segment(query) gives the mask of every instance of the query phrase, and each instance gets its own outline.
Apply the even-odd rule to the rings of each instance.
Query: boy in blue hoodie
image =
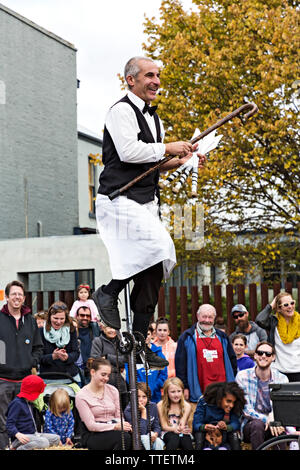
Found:
[[[47,448],[53,446],[58,445],[60,441],[60,437],[54,434],[38,433],[35,421],[31,402],[37,399],[44,390],[45,388],[45,383],[38,375],[28,375],[22,380],[21,391],[9,405],[6,415],[7,416],[6,425],[7,432],[12,442],[11,448],[15,450],[26,450]]]

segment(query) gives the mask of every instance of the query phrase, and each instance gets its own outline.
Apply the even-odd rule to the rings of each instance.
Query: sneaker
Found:
[[[165,359],[159,356],[154,352],[147,346],[146,347],[146,356],[145,358],[147,362],[150,369],[157,370],[161,370],[168,366],[169,362]]]
[[[105,325],[117,330],[121,328],[120,314],[118,308],[118,299],[110,295],[103,292],[103,285],[92,294],[92,298],[97,306],[101,319]]]

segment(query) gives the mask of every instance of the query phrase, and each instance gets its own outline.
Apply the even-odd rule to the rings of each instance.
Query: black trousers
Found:
[[[158,300],[159,292],[163,276],[163,263],[161,262],[144,270],[130,278],[123,280],[117,280],[113,279],[104,289],[105,292],[111,295],[118,296],[121,291],[123,290],[127,283],[133,280],[134,285],[130,295],[130,301],[131,309],[134,313],[133,327],[133,331],[139,331],[146,337],[149,323],[155,311]]]
[[[113,430],[112,431],[96,432],[89,432],[84,434],[83,441],[84,445],[90,450],[122,450],[122,431]],[[125,449],[127,450],[131,449],[131,436],[128,432],[124,432],[124,437]]]
[[[166,445],[166,450],[174,450],[178,449],[187,450],[193,450],[193,443],[190,435],[184,435],[180,436],[179,434],[172,432],[167,432],[163,437],[163,439]]]

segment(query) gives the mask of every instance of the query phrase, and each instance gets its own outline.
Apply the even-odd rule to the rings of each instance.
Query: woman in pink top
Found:
[[[176,377],[175,364],[175,355],[177,344],[170,336],[170,332],[169,323],[167,318],[162,317],[157,320],[156,325],[156,337],[154,341],[155,345],[162,347],[162,352],[169,363],[168,370],[168,378],[172,377]]]
[[[122,437],[120,411],[119,392],[115,387],[107,383],[111,372],[111,365],[109,361],[103,358],[96,358],[94,359],[89,359],[87,364],[90,370],[91,380],[89,384],[85,386],[76,394],[75,403],[81,419],[83,428],[82,437],[82,445],[86,447],[90,450],[122,450]],[[125,450],[131,449],[131,435],[128,433],[132,431],[131,425],[127,422],[123,420],[124,438]]]

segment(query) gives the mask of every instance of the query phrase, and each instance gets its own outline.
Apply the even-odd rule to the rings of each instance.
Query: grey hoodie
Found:
[[[230,341],[232,342],[233,337],[238,334],[244,334],[247,339],[247,348],[250,350],[254,350],[258,342],[263,341],[267,341],[267,332],[252,321],[250,321],[251,328],[249,332],[246,333],[240,330],[238,326],[237,326],[235,331],[229,336]]]

